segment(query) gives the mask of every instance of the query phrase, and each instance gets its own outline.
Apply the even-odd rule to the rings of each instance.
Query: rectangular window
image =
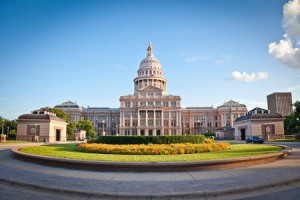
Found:
[[[125,127],[130,127],[130,120],[125,120]]]
[[[156,120],[156,126],[161,126],[161,120]]]
[[[169,120],[164,120],[164,126],[167,127],[169,126]]]
[[[148,120],[148,126],[153,126],[154,124],[153,125],[153,120]]]
[[[131,102],[125,102],[125,107],[129,108],[131,106]]]
[[[155,112],[156,118],[161,118],[161,112]]]
[[[164,112],[164,118],[169,118],[169,112]]]
[[[146,121],[144,120],[140,120],[140,124],[141,126],[145,126],[146,125]]]
[[[170,102],[166,101],[164,102],[163,103],[164,108],[165,107],[169,107],[169,103]]]
[[[133,120],[132,125],[132,126],[136,127],[137,125],[137,120]]]
[[[171,107],[176,107],[176,102],[171,102]]]
[[[176,120],[171,120],[171,127],[176,127]]]
[[[148,111],[148,118],[153,118],[154,116],[154,112],[152,111]]]

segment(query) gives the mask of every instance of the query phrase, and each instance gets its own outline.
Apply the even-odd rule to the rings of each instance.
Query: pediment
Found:
[[[139,90],[139,91],[146,92],[163,92],[163,90],[154,86],[148,86],[144,88]]]

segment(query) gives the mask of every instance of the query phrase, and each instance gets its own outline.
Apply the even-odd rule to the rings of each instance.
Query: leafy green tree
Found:
[[[67,128],[67,135],[71,136],[74,132],[75,127],[76,129],[76,123],[71,122],[71,118],[70,115],[61,109],[59,108],[54,108],[56,107],[52,108],[46,107],[44,109],[51,112],[55,113],[57,117],[64,119],[68,123]]]
[[[55,113],[57,117],[65,119],[67,123],[70,123],[71,122],[71,118],[70,115],[61,109],[59,108],[54,108],[56,107],[52,108],[46,107],[44,109],[51,112]]]
[[[92,121],[88,120],[84,120],[82,117],[79,122],[76,123],[76,127],[77,127],[81,130],[85,130],[86,132],[86,136],[91,138],[95,137],[96,133],[94,129],[94,127]]]
[[[294,113],[286,117],[284,122],[285,134],[294,134],[300,131],[300,101],[297,101],[294,103],[295,109]]]
[[[11,131],[14,130],[16,131],[17,127],[17,123],[16,120],[11,120],[5,119],[2,117],[0,117],[0,132],[2,135],[3,118],[4,120],[4,124],[3,133],[6,134]]]
[[[69,124],[68,122],[67,129],[67,135],[69,136],[73,134],[76,127],[76,123],[70,122]]]

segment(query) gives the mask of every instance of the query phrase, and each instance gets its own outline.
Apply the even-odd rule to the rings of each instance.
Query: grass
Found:
[[[3,144],[8,144],[21,143],[28,143],[28,141],[24,141],[12,140],[6,140],[6,142],[1,142],[0,145]]]
[[[218,152],[213,152],[194,154],[172,155],[126,155],[106,154],[88,153],[84,153],[76,151],[76,144],[62,144],[64,145],[40,146],[22,148],[21,151],[26,153],[63,158],[83,160],[108,161],[121,162],[169,162],[190,161],[211,160],[231,158],[251,156],[264,154],[275,153],[283,149],[280,147],[272,146],[257,144],[235,144],[231,145],[229,150],[226,150]]]

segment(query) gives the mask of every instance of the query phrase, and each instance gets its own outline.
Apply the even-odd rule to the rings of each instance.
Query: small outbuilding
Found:
[[[280,139],[284,138],[284,119],[280,114],[274,113],[270,113],[269,110],[264,109],[260,108],[254,108],[246,113],[246,115],[241,117],[237,118],[234,123],[235,133],[235,140],[244,140],[251,136],[262,136],[266,141],[269,140]]]
[[[45,110],[41,109],[32,112],[32,114],[25,114],[20,116],[17,120],[17,130],[16,139],[19,140],[28,141],[43,142],[47,142],[66,141],[66,128],[67,124],[65,120],[58,117],[53,113]]]
[[[234,140],[235,136],[233,135],[235,134],[234,131],[235,129],[229,126],[224,126],[226,127],[220,127],[222,128],[218,129],[215,131],[216,135],[216,139],[227,140]]]

